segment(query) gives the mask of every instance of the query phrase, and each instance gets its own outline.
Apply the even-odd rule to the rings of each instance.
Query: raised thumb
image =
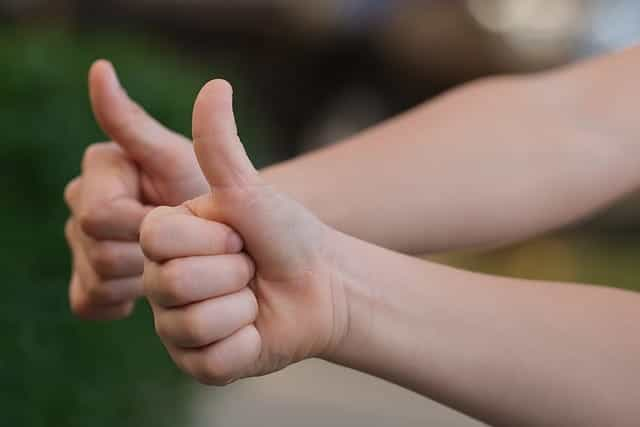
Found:
[[[136,103],[130,99],[120,84],[115,71],[111,63],[105,60],[98,60],[92,66],[89,73],[89,92],[92,106],[96,119],[103,130],[109,137],[123,148],[130,156],[141,164],[149,171],[161,174],[166,171],[167,162],[174,160],[177,153],[184,152],[191,149],[186,138],[166,128],[148,114]]]
[[[193,114],[193,136],[196,155],[201,168],[211,187],[244,187],[257,184],[260,179],[258,174],[248,157],[238,135],[233,110],[233,97],[231,84],[223,80],[214,80],[207,83],[201,90],[195,102]]]

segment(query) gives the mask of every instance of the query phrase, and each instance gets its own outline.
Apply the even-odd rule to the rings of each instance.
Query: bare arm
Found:
[[[640,341],[637,333],[640,322],[640,295],[625,291],[582,285],[539,282],[487,276],[453,269],[401,255],[346,237],[336,246],[342,253],[337,259],[352,260],[354,254],[367,263],[344,262],[340,268],[349,302],[349,328],[342,343],[327,359],[392,381],[491,424],[509,426],[600,426],[605,425],[634,426],[640,417]]]
[[[237,136],[232,107],[231,87],[225,81],[211,81],[201,91],[194,106],[193,123],[196,156],[212,191],[177,207],[159,207],[146,217],[141,228],[141,245],[145,254],[144,287],[154,313],[156,329],[167,350],[178,366],[204,383],[222,385],[242,378],[270,373],[308,357],[321,357],[389,380],[495,425],[568,426],[635,426],[640,418],[640,341],[636,335],[640,317],[640,295],[623,291],[567,284],[554,284],[494,277],[452,269],[384,249],[339,232],[319,221],[310,211],[267,184],[251,164]]]
[[[516,78],[512,77],[483,80],[460,88],[336,145],[263,170],[266,179],[310,208],[326,222],[347,233],[389,248],[409,253],[420,253],[469,247],[498,245],[527,238],[582,218],[632,190],[640,183],[640,168],[638,162],[635,92],[629,86],[640,67],[639,50],[635,49],[565,68],[555,72]]]
[[[500,78],[480,81],[454,91],[335,146],[262,170],[265,180],[302,202],[326,223],[346,233],[398,251],[420,253],[468,247],[496,245],[526,238],[580,219],[637,187],[640,177],[638,142],[640,135],[637,117],[636,77],[640,72],[640,47],[551,73],[519,78]],[[86,317],[101,317],[105,304],[130,308],[130,296],[139,294],[142,257],[135,241],[141,219],[140,213],[121,209],[103,196],[113,194],[114,184],[130,205],[143,203],[174,205],[208,190],[189,141],[162,127],[129,99],[119,85],[111,66],[101,61],[92,68],[91,89],[93,107],[102,126],[118,145],[117,156],[123,167],[134,170],[134,177],[123,190],[118,170],[99,146],[86,151],[91,164],[66,192],[73,214],[67,234],[77,260],[70,301],[74,312]],[[105,239],[121,239],[124,233],[128,239],[127,251]],[[114,276],[121,291],[113,299]]]

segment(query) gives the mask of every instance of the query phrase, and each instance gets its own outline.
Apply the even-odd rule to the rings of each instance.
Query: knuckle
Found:
[[[85,303],[78,302],[72,301],[70,304],[70,309],[73,315],[81,319],[86,320],[93,320],[95,316],[93,310],[91,306]]]
[[[111,141],[112,142],[106,142],[94,143],[86,148],[81,162],[82,170],[86,170],[96,164],[113,161],[114,158],[123,156],[124,152],[116,143]]]
[[[228,363],[226,363],[219,358],[216,351],[212,351],[207,356],[197,368],[193,375],[199,382],[205,385],[223,386],[232,383],[235,379],[232,371]]]
[[[130,315],[134,309],[134,305],[133,301],[119,301],[109,295],[112,293],[107,287],[100,283],[92,282],[74,292],[70,291],[69,300],[70,311],[77,317],[86,320],[94,320],[119,319],[124,318]]]
[[[167,343],[162,337],[160,337],[168,352],[171,358],[179,369],[186,374],[191,375],[191,371],[190,366],[191,359],[187,358],[184,354],[182,354],[174,349],[171,343]]]
[[[171,334],[166,322],[164,322],[162,316],[156,315],[154,318],[154,327],[157,335],[164,340],[171,341]]]
[[[82,230],[89,235],[94,235],[99,234],[99,231],[107,226],[109,221],[109,209],[105,206],[90,206],[83,209],[79,214],[78,221]]]
[[[103,281],[95,281],[90,283],[87,289],[87,295],[89,300],[97,304],[104,305],[111,304],[115,304],[121,302],[118,295],[113,288]]]
[[[185,299],[184,290],[182,284],[183,273],[179,263],[175,260],[170,260],[159,268],[158,275],[158,282],[156,291],[158,299],[170,304],[173,303],[179,303]]]
[[[163,218],[169,207],[159,207],[152,210],[144,219],[140,228],[140,244],[143,251],[148,258],[153,259],[159,258],[162,253],[162,249],[164,230],[166,222]]]
[[[76,316],[80,318],[86,318],[89,314],[89,306],[84,299],[69,297],[69,304],[71,312]]]
[[[248,283],[253,277],[255,273],[255,265],[252,259],[246,253],[240,254],[242,260],[241,262],[241,266],[238,270],[239,280],[246,281]]]
[[[257,298],[254,292],[247,288],[246,291],[248,294],[247,298],[248,300],[250,317],[251,317],[252,321],[257,317],[259,309],[259,305],[257,299]]]
[[[230,384],[235,380],[231,377],[221,376],[217,376],[216,374],[212,374],[207,371],[199,374],[194,374],[194,378],[201,384],[209,386],[224,386]]]
[[[65,186],[64,193],[64,199],[67,205],[70,206],[72,205],[78,190],[81,181],[81,177],[77,177],[72,180]]]
[[[85,149],[82,160],[83,169],[102,158],[109,148],[109,143],[96,143],[92,144]]]
[[[140,245],[145,255],[150,259],[155,259],[158,252],[160,241],[160,225],[156,219],[147,217],[142,224],[140,231]]]
[[[89,248],[87,256],[92,267],[99,276],[109,276],[113,274],[118,270],[120,262],[120,257],[117,250],[107,242],[94,242]]]
[[[209,334],[207,322],[199,312],[195,310],[187,310],[184,314],[183,322],[181,330],[183,340],[190,346],[202,346],[210,343],[208,339]]]

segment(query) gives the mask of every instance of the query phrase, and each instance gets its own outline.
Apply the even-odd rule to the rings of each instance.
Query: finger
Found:
[[[71,218],[65,228],[65,233],[73,252],[81,253],[83,258],[91,269],[98,276],[104,279],[120,278],[133,276],[142,274],[144,267],[144,255],[138,243],[134,242],[104,241],[97,241],[86,235],[78,224]]]
[[[90,99],[96,119],[104,131],[108,135],[119,144],[137,161],[153,172],[162,172],[167,162],[172,160],[173,151],[165,149],[167,145],[178,144],[182,147],[189,141],[185,138],[166,128],[146,113],[143,108],[129,98],[125,91],[121,86],[115,71],[111,63],[105,60],[99,60],[94,63],[89,72]]]
[[[82,281],[80,283],[87,299],[95,305],[100,306],[109,306],[118,305],[133,301],[143,295],[142,276],[135,276],[127,278],[110,280],[104,281],[105,280]]]
[[[253,293],[248,287],[238,292],[220,297],[211,299],[181,307],[167,309],[159,306],[154,307],[155,328],[158,334],[164,341],[181,348],[195,348],[204,346],[225,338],[241,328],[253,322],[257,316],[258,308],[257,302]]]
[[[163,264],[149,262],[145,263],[144,280],[144,295],[156,304],[166,308],[177,307],[236,292],[247,286],[253,276],[255,267],[251,259],[245,254],[231,254],[227,255],[179,258],[173,259]]]
[[[135,302],[131,299],[127,299],[123,302],[108,305],[96,303],[85,289],[82,283],[84,275],[85,283],[91,283],[96,280],[95,274],[92,274],[82,255],[82,251],[73,235],[74,224],[70,219],[65,226],[65,231],[72,253],[72,276],[69,287],[69,301],[71,310],[76,316],[86,319],[101,320],[107,320],[118,319],[126,317],[132,312]]]
[[[256,184],[260,182],[259,176],[248,157],[238,136],[233,112],[232,97],[232,89],[229,83],[223,80],[213,80],[206,84],[200,92],[194,105],[193,118],[193,129],[194,147],[199,164],[210,185],[220,187],[243,187]]]
[[[97,305],[92,302],[81,286],[80,281],[77,275],[73,275],[70,283],[69,292],[69,299],[71,311],[77,316],[89,320],[114,320],[124,318],[130,315],[135,305],[134,301],[128,301],[124,303],[112,305]]]
[[[140,243],[145,256],[153,261],[160,262],[168,259],[193,256],[218,255],[241,252],[243,245],[240,236],[228,226],[221,223],[209,221],[192,215],[185,207],[170,208],[163,207],[154,209],[144,220],[140,232]]]
[[[85,236],[83,243],[84,251],[90,265],[99,277],[103,279],[115,279],[141,275],[144,270],[144,255],[138,243],[132,242],[104,241],[96,241]]]
[[[261,351],[262,342],[258,331],[252,323],[240,329],[230,336],[220,341],[201,349],[183,349],[164,343],[172,358],[181,369],[193,376],[201,383],[209,385],[226,385],[238,379],[258,374],[255,370]]]
[[[64,199],[66,203],[71,210],[73,205],[77,205],[77,200],[81,192],[81,177],[76,177],[69,182],[65,188],[64,193]]]
[[[145,217],[154,207],[148,206],[144,206],[136,200],[128,198],[118,198],[107,203],[100,209],[87,210],[85,215],[81,216],[81,222],[82,230],[93,239],[132,242],[138,242],[139,238],[140,227]]]
[[[144,216],[151,210],[140,203],[138,172],[136,167],[121,149],[112,143],[91,145],[87,150],[83,160],[83,175],[80,195],[74,196],[70,206],[74,215],[78,220],[84,232],[97,239],[128,240],[137,240],[140,225]]]
[[[68,239],[71,247],[73,256],[74,272],[83,291],[83,298],[94,305],[113,305],[128,302],[141,296],[143,292],[142,278],[139,274],[127,276],[121,279],[109,280],[105,280],[98,275],[89,261],[88,257],[81,245],[78,237],[79,231],[74,225],[73,221],[69,221],[67,228]],[[140,260],[140,266],[144,262]]]

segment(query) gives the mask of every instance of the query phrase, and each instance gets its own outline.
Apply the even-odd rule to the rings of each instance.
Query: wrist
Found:
[[[331,254],[328,258],[333,272],[333,283],[336,303],[334,337],[320,357],[328,361],[364,371],[372,371],[371,365],[379,363],[374,356],[392,350],[388,345],[390,336],[397,336],[398,329],[406,330],[414,327],[413,321],[416,317],[415,308],[421,309],[421,305],[412,307],[407,306],[407,298],[416,301],[423,300],[423,287],[419,283],[424,274],[425,261],[391,251],[340,232],[335,231],[331,247]]]
[[[331,285],[333,290],[334,300],[334,312],[332,330],[332,337],[325,349],[319,356],[327,361],[338,363],[345,358],[345,354],[353,347],[358,340],[362,340],[367,333],[363,327],[364,319],[371,318],[371,312],[365,301],[371,301],[371,289],[368,282],[363,276],[357,267],[358,261],[362,262],[367,259],[360,256],[357,239],[332,229],[334,238],[331,245],[328,260],[330,265],[329,269],[332,273]]]

